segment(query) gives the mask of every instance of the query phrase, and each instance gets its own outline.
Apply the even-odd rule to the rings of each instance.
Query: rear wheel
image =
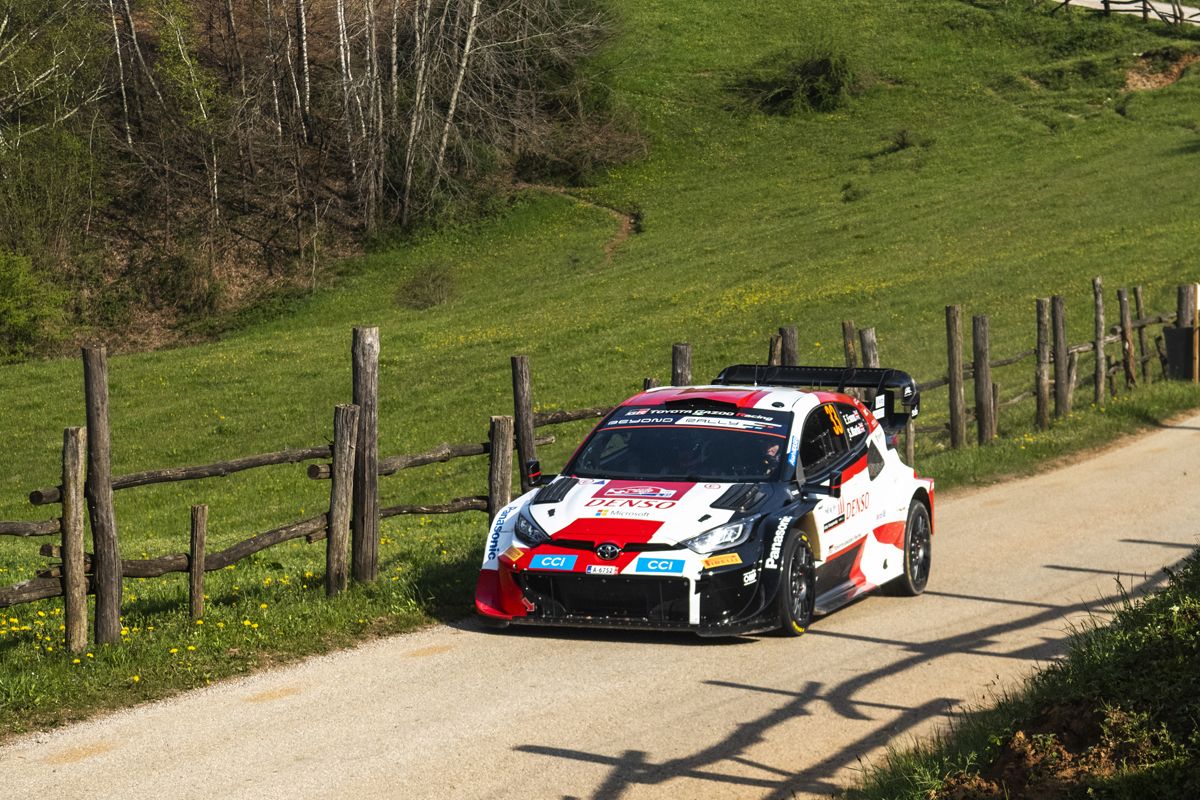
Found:
[[[811,623],[814,614],[815,600],[815,570],[812,556],[806,542],[800,534],[793,534],[785,546],[782,564],[781,584],[777,596],[777,604],[782,634],[789,636],[801,636]]]
[[[904,573],[894,580],[890,588],[894,588],[896,594],[907,596],[916,596],[924,591],[930,574],[931,558],[931,521],[928,509],[920,500],[914,500],[910,508],[905,530],[904,561]]]

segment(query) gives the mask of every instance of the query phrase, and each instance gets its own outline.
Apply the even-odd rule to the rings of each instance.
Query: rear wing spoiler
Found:
[[[874,390],[875,395],[872,413],[889,432],[900,429],[919,414],[920,395],[915,380],[905,372],[888,368],[853,368],[814,366],[774,366],[741,364],[727,367],[712,381],[716,385],[803,387],[825,389],[843,392],[850,388]]]

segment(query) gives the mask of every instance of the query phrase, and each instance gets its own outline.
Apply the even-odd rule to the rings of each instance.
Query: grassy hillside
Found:
[[[377,323],[382,331],[381,452],[413,452],[440,441],[482,441],[488,415],[510,409],[509,354],[529,353],[539,407],[574,407],[619,400],[649,375],[666,376],[671,342],[692,341],[696,377],[765,355],[766,335],[781,324],[799,324],[802,361],[840,363],[840,319],[877,326],[884,362],[928,379],[944,370],[943,306],[961,302],[968,313],[991,313],[995,352],[1004,355],[1031,345],[1035,296],[1066,295],[1072,341],[1090,338],[1090,277],[1104,274],[1108,287],[1145,283],[1152,312],[1172,309],[1174,284],[1199,278],[1193,166],[1200,148],[1200,75],[1149,93],[1124,93],[1125,72],[1144,51],[1199,49],[1183,32],[1085,16],[1069,18],[984,2],[853,0],[832,6],[765,0],[731,12],[728,3],[613,2],[623,33],[593,68],[646,131],[650,155],[613,172],[580,195],[598,203],[641,210],[644,230],[604,255],[618,227],[608,211],[555,194],[527,190],[497,217],[474,226],[435,231],[346,265],[340,287],[305,299],[284,315],[205,346],[110,359],[115,472],[119,473],[327,441],[334,403],[348,401],[350,326]],[[130,643],[74,664],[37,632],[53,629],[54,603],[16,608],[17,630],[0,635],[0,731],[165,693],[268,661],[466,609],[481,546],[482,515],[386,521],[382,584],[330,604],[321,599],[322,547],[285,546],[210,578],[210,623],[199,629],[183,620],[184,577],[126,583]],[[210,504],[210,550],[325,506],[328,486],[305,480],[300,467],[282,467],[213,481],[119,492],[117,510],[126,557],[185,550],[189,503]],[[0,473],[0,518],[38,518],[22,499],[31,488],[55,484],[62,427],[83,422],[80,363],[57,360],[0,370],[0,433],[7,445]],[[922,469],[952,484],[1022,468],[1200,402],[1189,387],[1164,386],[1121,401],[1104,416],[1080,413],[1047,435],[1027,436],[1031,408],[1019,408],[1002,418],[1003,442],[988,454],[941,453],[937,441],[923,440],[917,452]],[[779,51],[814,48],[844,55],[857,74],[856,91],[836,112],[769,116],[740,108],[726,87],[754,63]],[[483,490],[484,462],[462,460],[380,481],[384,504],[436,500]],[[0,583],[22,580],[44,563],[30,542],[0,540]],[[557,430],[561,441],[542,456],[545,467],[556,469],[586,425]],[[415,288],[445,288],[450,275],[448,301],[421,311],[404,303]],[[999,372],[1006,397],[1029,386],[1032,366]],[[927,397],[927,417],[943,416],[944,393]]]

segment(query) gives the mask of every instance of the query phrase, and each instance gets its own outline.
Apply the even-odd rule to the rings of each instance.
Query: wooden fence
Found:
[[[0,608],[64,595],[65,638],[68,649],[76,652],[88,646],[86,594],[96,595],[94,641],[104,643],[119,641],[121,589],[124,578],[153,578],[176,572],[189,574],[189,611],[195,619],[204,614],[204,574],[225,567],[275,545],[302,537],[307,543],[326,542],[326,593],[332,596],[345,589],[349,577],[366,583],[377,579],[379,520],[399,514],[486,511],[509,499],[498,487],[511,479],[511,455],[514,445],[510,418],[494,418],[490,442],[477,445],[442,445],[426,453],[378,459],[377,437],[379,335],[377,327],[353,329],[353,403],[334,407],[333,444],[246,456],[227,461],[112,476],[108,410],[108,367],[104,347],[87,347],[83,352],[87,428],[67,428],[63,438],[61,485],[32,490],[28,499],[35,506],[59,504],[60,515],[44,521],[0,522],[0,535],[23,537],[59,537],[59,544],[42,544],[40,554],[61,560],[23,583],[0,588]],[[246,470],[318,460],[329,462],[309,465],[309,475],[331,479],[328,511],[268,530],[216,552],[207,552],[207,505],[192,506],[189,551],[136,560],[120,559],[117,522],[112,492],[152,484],[222,477]],[[509,458],[493,459],[492,497],[458,498],[444,505],[379,507],[377,479],[399,470],[459,457],[507,451]],[[92,531],[92,553],[84,552],[85,511]],[[554,437],[541,437],[538,443],[551,443]]]
[[[0,608],[52,597],[65,596],[66,647],[75,652],[87,646],[87,593],[96,594],[95,640],[100,643],[119,641],[121,584],[124,578],[152,578],[175,572],[189,574],[189,610],[196,619],[204,614],[204,575],[293,538],[326,542],[326,594],[333,596],[345,588],[349,579],[368,582],[377,578],[379,520],[397,515],[484,512],[493,515],[511,500],[513,451],[519,455],[521,491],[532,488],[525,465],[537,459],[537,448],[555,442],[553,435],[536,436],[537,429],[605,416],[613,405],[535,413],[529,361],[523,354],[511,357],[514,415],[491,417],[488,442],[464,444],[444,443],[421,453],[378,457],[377,433],[379,336],[377,328],[353,329],[353,403],[334,407],[332,445],[286,450],[207,464],[112,476],[108,416],[107,364],[104,347],[86,347],[83,353],[87,428],[67,428],[63,437],[61,485],[34,490],[28,497],[33,505],[61,505],[59,516],[40,522],[0,522],[0,536],[60,537],[59,545],[42,544],[41,554],[62,561],[17,586],[0,587]],[[1162,334],[1149,343],[1148,328],[1182,319],[1191,330],[1191,380],[1200,380],[1200,285],[1179,286],[1176,313],[1147,316],[1142,287],[1117,292],[1119,323],[1106,326],[1102,280],[1093,280],[1094,338],[1071,346],[1066,337],[1066,303],[1060,296],[1037,300],[1034,346],[1002,359],[991,357],[989,317],[981,314],[972,318],[972,362],[965,361],[962,307],[946,306],[947,374],[917,384],[922,393],[947,387],[949,420],[945,425],[915,427],[910,419],[904,440],[909,464],[914,462],[916,434],[948,435],[951,448],[967,446],[967,421],[974,418],[977,442],[984,445],[996,438],[999,409],[1035,398],[1034,422],[1041,429],[1070,412],[1080,376],[1079,356],[1094,353],[1093,402],[1100,407],[1116,391],[1119,376],[1127,389],[1152,381],[1152,362],[1167,363]],[[227,476],[247,469],[320,460],[306,467],[308,478],[331,481],[329,511],[265,531],[214,553],[206,552],[207,506],[193,505],[189,552],[136,560],[120,560],[112,492],[145,485]],[[488,454],[488,494],[453,498],[440,504],[379,506],[378,479],[412,468]],[[876,330],[842,322],[843,352],[846,366],[878,367],[881,361]],[[999,387],[991,371],[1031,360],[1034,365],[1031,388],[1001,403]],[[797,327],[787,326],[768,338],[767,363],[776,365],[798,364]],[[691,344],[672,345],[671,384],[693,384]],[[84,505],[92,531],[93,553],[84,553]],[[974,407],[966,407],[966,382],[973,382]],[[1120,344],[1118,358],[1106,352],[1111,344]],[[655,378],[645,378],[643,389],[659,385]]]

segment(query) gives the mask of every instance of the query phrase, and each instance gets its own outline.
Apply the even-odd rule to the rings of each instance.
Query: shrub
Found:
[[[62,316],[63,295],[47,286],[34,272],[28,257],[0,252],[0,359],[8,360],[25,356],[54,341],[57,334],[56,327]]]
[[[454,293],[454,280],[452,271],[448,267],[441,265],[432,265],[409,276],[400,286],[395,299],[399,305],[416,310],[425,310],[443,304],[452,298]]]
[[[798,111],[830,112],[841,106],[855,85],[856,75],[849,56],[829,46],[821,46],[804,53],[788,50],[776,52],[756,62],[729,83],[729,90],[743,102],[755,110],[772,115],[786,115]]]

